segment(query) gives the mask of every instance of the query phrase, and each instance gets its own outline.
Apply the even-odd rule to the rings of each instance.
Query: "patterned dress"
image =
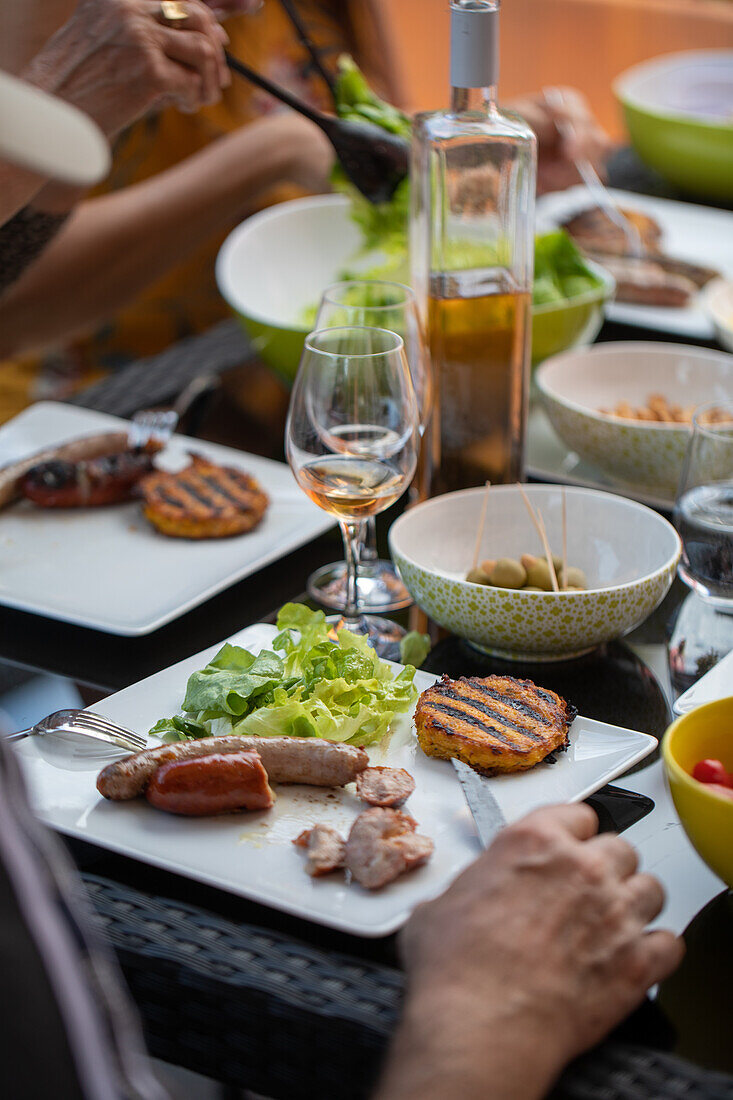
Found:
[[[146,289],[132,303],[91,334],[39,356],[24,357],[0,364],[0,423],[37,399],[61,399],[111,370],[117,369],[136,359],[159,352],[177,340],[206,329],[229,314],[217,290],[214,275],[215,256],[226,234],[219,234]],[[95,194],[107,194],[149,178],[182,161],[218,137],[281,107],[270,97],[235,77],[219,104],[188,116],[170,108],[137,122],[117,140],[111,174]],[[230,52],[320,108],[329,109],[330,95],[277,1],[266,0],[255,14],[232,16],[225,25],[230,38]],[[327,66],[333,70],[339,53],[352,53],[378,87],[394,95],[378,5],[372,0],[298,0],[298,9]],[[297,196],[296,186],[280,184],[258,204],[263,206]]]

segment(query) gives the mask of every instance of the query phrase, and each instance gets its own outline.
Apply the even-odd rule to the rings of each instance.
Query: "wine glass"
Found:
[[[323,295],[317,316],[316,329],[323,329],[351,325],[366,326],[387,329],[402,336],[418,405],[421,436],[425,429],[432,406],[432,378],[423,330],[413,290],[403,284],[376,280],[351,280],[337,283],[327,288]],[[374,517],[368,517],[366,525],[364,542],[360,557],[359,592],[363,611],[385,613],[409,606],[412,601],[392,562],[379,559],[376,543],[376,527]],[[316,601],[340,611],[344,608],[346,580],[344,563],[338,562],[321,567],[308,578],[308,592]]]
[[[674,510],[674,520],[684,548],[678,570],[681,579],[693,590],[682,606],[676,621],[670,645],[670,658],[678,680],[686,685],[700,674],[697,668],[733,648],[733,402],[717,402],[696,409]]]
[[[343,536],[346,562],[346,599],[342,618],[337,628],[368,634],[373,645],[382,651],[396,640],[393,631],[382,632],[381,621],[368,619],[361,612],[357,583],[360,551],[366,519],[386,509],[405,492],[415,472],[419,443],[419,421],[417,403],[401,336],[387,330],[362,326],[347,326],[313,331],[306,339],[291,397],[286,427],[286,455],[299,485],[315,503],[338,518]]]

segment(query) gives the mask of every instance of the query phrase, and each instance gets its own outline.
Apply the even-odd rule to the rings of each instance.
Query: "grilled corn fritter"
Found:
[[[569,727],[578,712],[555,692],[537,686],[531,681],[496,675],[483,678],[472,677],[453,680],[444,674],[442,680],[423,692],[417,703],[415,721],[419,743],[427,755],[442,758],[457,758],[487,774],[529,769],[542,760],[553,750],[567,748]]]
[[[192,455],[192,463],[182,471],[175,473],[157,471],[142,480],[139,487],[145,516],[158,530],[169,536],[195,539],[228,537],[250,531],[262,520],[270,500],[256,480],[240,469],[216,465],[199,455]]]

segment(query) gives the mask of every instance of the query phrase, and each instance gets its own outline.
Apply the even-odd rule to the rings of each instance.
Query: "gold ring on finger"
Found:
[[[175,28],[181,27],[189,17],[189,14],[181,0],[160,0],[160,13],[161,17],[166,24]]]

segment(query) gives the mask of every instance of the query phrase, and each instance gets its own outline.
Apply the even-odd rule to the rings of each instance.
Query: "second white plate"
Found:
[[[153,631],[245,577],[303,545],[334,525],[334,519],[314,505],[299,489],[287,465],[225,447],[182,436],[173,436],[158,462],[170,469],[186,466],[191,449],[221,464],[239,466],[256,477],[271,499],[264,519],[254,531],[234,538],[202,540],[175,539],[159,534],[145,519],[137,502],[106,507],[62,510],[42,509],[23,501],[0,512],[0,604],[120,635],[142,635]],[[104,414],[57,403],[41,401],[0,428],[0,467],[52,445],[94,432],[126,430],[128,422]]]

